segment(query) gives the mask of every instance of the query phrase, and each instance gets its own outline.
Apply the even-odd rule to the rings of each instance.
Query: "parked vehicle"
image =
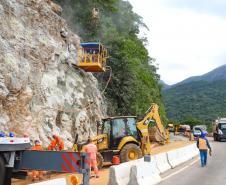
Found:
[[[216,119],[213,123],[213,133],[214,141],[220,141],[224,139],[226,139],[226,118],[220,118]]]

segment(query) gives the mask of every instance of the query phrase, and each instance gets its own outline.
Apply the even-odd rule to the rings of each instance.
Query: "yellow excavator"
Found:
[[[151,147],[151,140],[158,141],[163,144],[169,142],[169,136],[166,131],[161,121],[158,111],[158,104],[152,104],[143,117],[138,121],[135,116],[124,116],[110,117],[102,119],[102,124],[98,124],[98,132],[96,137],[92,138],[94,144],[96,144],[99,152],[97,156],[98,166],[100,169],[103,165],[103,162],[111,162],[114,155],[119,155],[121,162],[125,162],[138,159],[145,155],[150,155]],[[79,143],[74,145],[73,150],[78,151],[83,151],[86,143]],[[153,133],[153,131],[158,133]],[[159,136],[156,138],[154,137]]]

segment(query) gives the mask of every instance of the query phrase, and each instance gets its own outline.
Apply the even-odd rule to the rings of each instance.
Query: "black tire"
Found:
[[[99,170],[103,167],[104,160],[102,155],[99,153],[97,153],[97,166]]]
[[[122,149],[120,152],[120,158],[121,162],[127,162],[129,161],[138,159],[142,157],[142,152],[139,146],[135,144],[131,143],[130,144],[126,144]],[[136,155],[134,159],[133,157],[133,159],[129,157],[130,152],[131,153],[134,153]]]
[[[5,164],[3,159],[0,155],[0,185],[4,185],[4,183],[5,177],[4,179],[6,171],[5,170]]]
[[[216,134],[216,141],[219,141],[219,138]]]

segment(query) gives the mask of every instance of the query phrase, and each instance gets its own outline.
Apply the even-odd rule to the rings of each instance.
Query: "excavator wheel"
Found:
[[[0,178],[1,176],[0,181],[0,185],[4,185],[4,181],[5,177],[4,179],[5,175],[5,166],[3,158],[0,156]]]
[[[103,163],[104,161],[103,156],[99,153],[98,152],[96,158],[97,156],[97,166],[99,170],[103,167]]]
[[[135,144],[131,143],[130,144],[126,144],[122,149],[120,153],[120,158],[121,162],[126,162],[138,159],[142,157],[142,152],[139,146]]]

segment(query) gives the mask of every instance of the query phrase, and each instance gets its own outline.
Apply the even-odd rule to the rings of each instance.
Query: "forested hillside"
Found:
[[[108,47],[110,54],[110,58],[108,64],[112,67],[113,75],[109,85],[105,93],[108,103],[108,111],[109,115],[127,115],[131,114],[138,115],[142,115],[150,105],[150,103],[154,102],[160,105],[160,109],[161,115],[165,118],[165,114],[161,94],[161,86],[158,84],[159,76],[156,72],[156,68],[148,54],[148,52],[145,46],[146,39],[137,37],[140,27],[146,25],[142,22],[142,18],[133,12],[132,7],[128,1],[118,0],[95,0],[91,1],[87,0],[56,0],[63,8],[63,17],[67,19],[74,32],[78,34],[84,42],[93,41],[100,41]],[[101,85],[105,84],[108,78],[108,74],[98,74],[97,77]],[[92,16],[93,7],[99,10],[99,18],[95,20]]]
[[[179,121],[184,121],[189,119],[194,118],[206,123],[210,123],[214,119],[218,117],[226,117],[226,80],[223,79],[226,73],[225,65],[199,77],[198,78],[202,80],[197,80],[196,78],[192,81],[180,84],[179,83],[170,88],[163,91],[163,95],[164,97],[167,115],[169,119]]]

